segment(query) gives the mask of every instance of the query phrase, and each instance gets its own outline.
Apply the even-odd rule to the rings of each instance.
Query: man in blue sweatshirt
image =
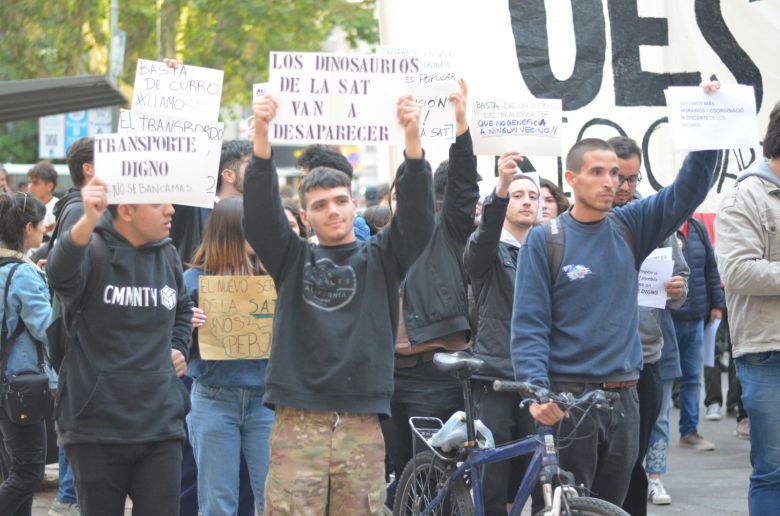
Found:
[[[622,505],[638,450],[639,411],[636,387],[642,365],[642,349],[638,332],[637,271],[643,260],[693,212],[706,196],[716,158],[714,151],[694,152],[687,157],[675,182],[655,195],[614,209],[614,215],[606,216],[612,207],[618,185],[619,167],[616,154],[608,143],[597,139],[585,139],[574,145],[567,155],[565,178],[575,194],[575,206],[558,218],[565,237],[561,267],[551,277],[544,227],[538,226],[531,230],[519,252],[511,337],[512,362],[516,379],[578,395],[592,389],[609,389],[621,394],[613,412],[593,411],[584,419],[576,411],[564,419],[564,412],[555,403],[533,404],[528,409],[538,423],[552,426],[560,422],[559,435],[573,437],[559,452],[561,467],[567,470],[594,495],[618,505]],[[630,239],[620,231],[620,223],[628,229]]]

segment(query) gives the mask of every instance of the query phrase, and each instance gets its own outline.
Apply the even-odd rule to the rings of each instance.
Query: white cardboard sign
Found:
[[[207,136],[207,144],[197,166],[204,169],[206,177],[205,189],[209,200],[202,207],[213,208],[224,131],[224,124],[220,122],[192,121],[159,115],[132,111],[121,109],[117,133],[139,132],[143,133],[154,132],[173,134],[192,134],[201,132]]]
[[[415,100],[421,108],[421,116],[420,131],[423,144],[450,143],[455,142],[455,119],[454,110],[448,100],[450,94],[459,90],[455,70],[453,53],[449,50],[439,49],[415,49],[399,47],[379,46],[377,50],[377,55],[387,57],[416,57],[420,64],[420,71],[405,76],[405,91],[413,95]]]
[[[197,206],[204,206],[210,200],[204,187],[207,181],[205,167],[198,166],[208,145],[207,137],[200,132],[189,134],[136,133],[95,135],[95,174],[108,182],[108,203],[113,204],[172,203]]]
[[[475,155],[498,155],[510,150],[515,150],[525,155],[538,156],[561,156],[562,108],[560,99],[532,99],[525,101],[516,101],[497,99],[478,99],[473,101],[472,108],[471,133],[473,138]]]
[[[181,64],[174,69],[161,62],[138,59],[131,110],[181,118],[214,121],[218,120],[223,81],[223,71],[214,69]]]
[[[402,142],[402,132],[397,122],[396,111],[397,101],[404,91],[403,82],[405,75],[419,71],[419,60],[414,57],[382,57],[371,54],[351,54],[284,52],[270,52],[269,89],[279,103],[275,118],[270,127],[270,141],[277,143],[287,143],[297,145],[313,143],[336,144],[390,144]]]
[[[722,85],[719,91],[707,94],[700,87],[672,87],[665,90],[672,141],[675,150],[716,150],[747,147],[757,147],[759,140],[757,129],[755,95],[753,86],[733,85]]]

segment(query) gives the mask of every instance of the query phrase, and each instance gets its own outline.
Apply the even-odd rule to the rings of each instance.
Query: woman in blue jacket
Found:
[[[268,440],[273,421],[273,412],[262,404],[265,387],[266,359],[229,360],[201,360],[195,333],[188,374],[195,379],[191,394],[192,408],[187,420],[198,473],[198,496],[200,512],[203,516],[236,514],[238,506],[240,453],[245,457],[258,515],[263,513],[264,486],[269,460]],[[255,258],[248,253],[252,249],[246,244],[241,224],[243,210],[241,198],[228,198],[217,203],[209,218],[201,245],[196,251],[189,269],[184,274],[185,283],[196,305],[198,300],[198,279],[201,275],[250,276],[262,273],[262,268]],[[193,328],[201,326],[205,318],[202,311],[195,309],[193,320]]]
[[[5,373],[7,377],[26,372],[37,372],[39,364],[37,347],[46,345],[46,328],[50,325],[51,313],[48,288],[42,273],[26,256],[28,251],[41,245],[44,232],[43,220],[46,210],[44,205],[28,194],[16,193],[1,193],[0,198],[0,260],[5,262],[0,268],[0,314],[4,315],[9,339],[20,323],[25,328],[11,347]],[[10,461],[8,478],[0,485],[0,514],[14,516],[30,516],[32,508],[33,495],[44,476],[46,446],[46,432],[44,419],[32,425],[20,425],[11,421],[7,415],[4,407],[0,407],[0,429]],[[47,366],[46,372],[52,384],[55,376]],[[7,286],[9,274],[16,267],[10,282]]]

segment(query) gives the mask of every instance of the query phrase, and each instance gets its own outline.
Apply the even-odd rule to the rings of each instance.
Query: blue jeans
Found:
[[[780,351],[742,355],[734,360],[742,391],[742,401],[750,421],[750,441],[751,445],[750,458],[753,469],[750,478],[748,501],[750,516],[761,516],[777,514],[780,503],[780,429],[780,372]]]
[[[73,476],[70,466],[65,456],[64,447],[60,447],[59,450],[58,491],[57,496],[57,500],[63,503],[69,504],[73,504],[77,502],[77,498],[75,488]]]
[[[679,395],[680,405],[679,431],[681,436],[685,436],[697,430],[699,419],[699,406],[700,402],[701,378],[703,370],[703,337],[704,321],[701,319],[689,321],[674,321],[675,330],[677,338],[682,374],[680,381],[680,391]]]
[[[669,414],[672,398],[673,379],[663,380],[663,389],[661,409],[659,415],[651,432],[650,439],[645,459],[645,471],[649,474],[662,474],[666,473],[666,465],[669,440]]]
[[[238,506],[240,455],[242,451],[247,463],[257,511],[263,514],[264,486],[269,464],[269,453],[268,440],[275,413],[262,404],[263,389],[215,387],[203,385],[196,381],[192,389],[192,408],[187,418],[187,422],[198,471],[198,495],[200,512],[204,516],[236,514]]]

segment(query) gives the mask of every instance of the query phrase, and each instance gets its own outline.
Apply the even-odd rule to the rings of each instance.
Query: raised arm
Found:
[[[449,155],[449,169],[447,183],[442,210],[442,216],[445,229],[459,242],[464,245],[472,232],[475,208],[479,197],[478,177],[476,159],[474,155],[471,137],[466,119],[467,91],[465,82],[461,78],[459,82],[460,91],[450,95],[449,100],[455,110],[456,126],[456,141],[450,146]]]
[[[469,239],[464,252],[464,265],[469,276],[475,279],[484,276],[489,270],[496,257],[502,229],[505,218],[509,200],[508,190],[514,174],[518,172],[516,162],[523,159],[519,153],[513,151],[502,154],[498,162],[499,176],[499,181],[493,193],[487,196],[483,203],[482,214],[478,228]]]
[[[290,228],[285,215],[279,192],[277,173],[272,158],[272,151],[268,136],[270,123],[276,115],[277,103],[269,94],[253,103],[255,126],[253,149],[254,155],[247,166],[244,183],[244,214],[242,222],[246,238],[274,280],[278,282],[283,277],[285,263],[290,263],[289,257],[298,252],[306,245]]]
[[[83,214],[79,220],[66,232],[59,237],[49,255],[46,268],[51,285],[63,301],[67,304],[72,304],[82,293],[91,267],[87,249],[93,232],[107,206],[107,188],[105,182],[97,177],[93,177],[87,185],[82,188]]]

